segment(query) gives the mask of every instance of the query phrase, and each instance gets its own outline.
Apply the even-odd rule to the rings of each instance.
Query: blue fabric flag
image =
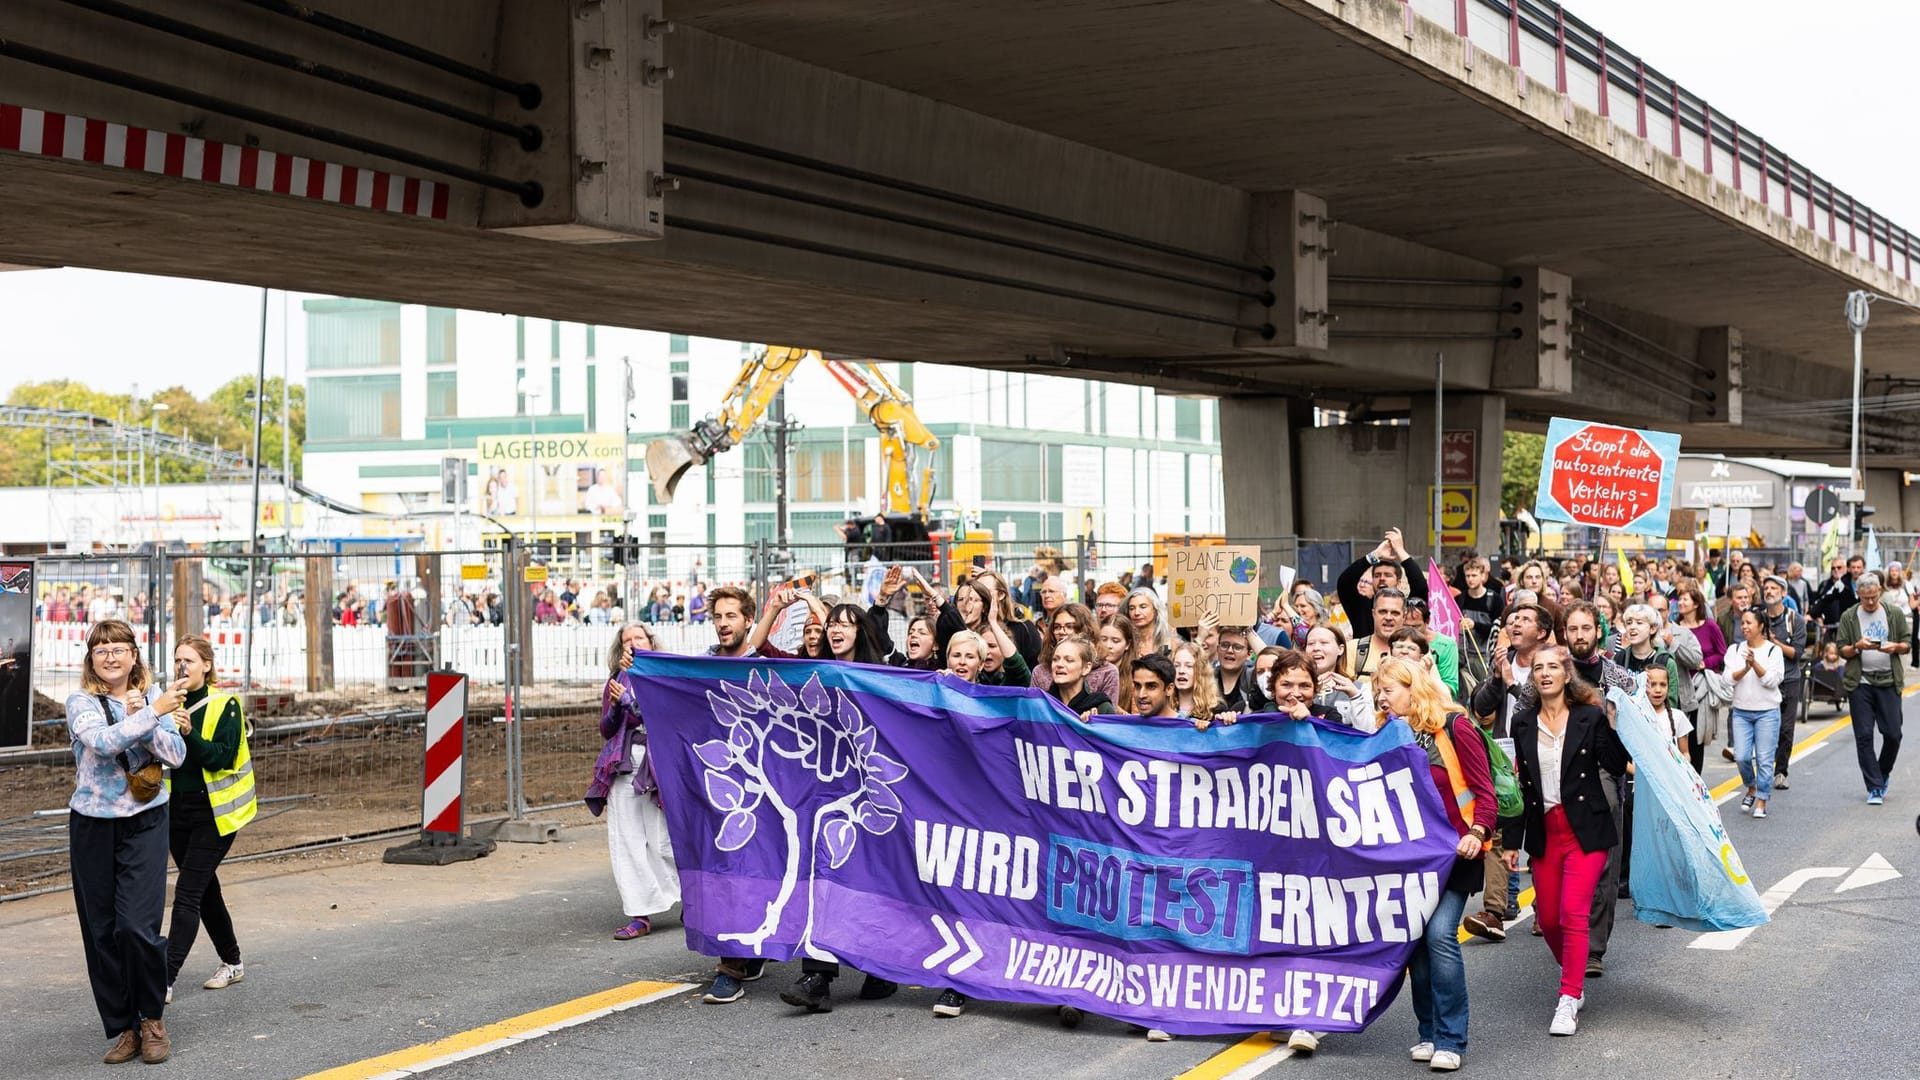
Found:
[[[1630,885],[1636,917],[1646,923],[1673,925],[1701,931],[1731,930],[1763,924],[1770,920],[1724,828],[1712,796],[1661,723],[1652,716],[1643,688],[1630,696],[1618,687],[1608,691],[1608,701],[1615,708],[1617,732],[1634,760],[1636,779]]]

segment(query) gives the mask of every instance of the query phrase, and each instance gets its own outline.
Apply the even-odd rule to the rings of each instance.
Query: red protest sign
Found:
[[[1678,437],[1599,423],[1582,423],[1555,418],[1549,432],[1537,517],[1609,529],[1664,533],[1671,493],[1673,463],[1678,453]]]

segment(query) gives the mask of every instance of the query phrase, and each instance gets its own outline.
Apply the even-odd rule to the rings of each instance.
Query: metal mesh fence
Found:
[[[704,546],[575,547],[538,566],[515,546],[476,551],[391,551],[375,554],[190,554],[37,560],[33,666],[36,753],[0,756],[0,896],[65,882],[65,807],[74,778],[64,723],[64,700],[78,688],[87,629],[104,617],[132,621],[149,668],[164,675],[181,635],[201,632],[214,645],[216,682],[246,693],[261,815],[239,835],[236,857],[404,828],[419,824],[426,673],[448,668],[470,677],[465,765],[468,818],[579,799],[599,750],[598,697],[618,630],[627,621],[647,622],[660,649],[685,654],[703,653],[714,641],[700,597],[717,584],[741,585],[761,596],[778,583],[805,577],[819,595],[860,603],[889,561],[913,568],[942,587],[980,565],[1022,589],[1036,566],[1068,578],[1071,594],[1121,573],[1164,575],[1168,538],[1135,544],[975,542],[874,548],[870,545]],[[1286,539],[1234,540],[1260,546],[1263,567],[1290,566],[1325,587],[1368,541]],[[518,793],[509,791],[509,753],[518,754]],[[904,641],[904,609],[893,614],[893,640]]]

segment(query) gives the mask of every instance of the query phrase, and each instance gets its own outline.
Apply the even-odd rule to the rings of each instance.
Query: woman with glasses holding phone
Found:
[[[159,765],[180,766],[186,748],[173,723],[163,719],[182,705],[187,680],[177,680],[148,700],[150,678],[128,623],[105,619],[89,630],[80,688],[66,700],[66,718],[76,762],[76,790],[69,803],[70,871],[91,988],[106,1036],[117,1040],[103,1061],[160,1063],[170,1057],[170,1040],[163,1023],[167,962],[161,925],[165,907],[169,828],[169,793],[159,778]]]

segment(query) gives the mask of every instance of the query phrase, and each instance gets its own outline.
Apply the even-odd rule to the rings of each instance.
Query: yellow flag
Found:
[[[1631,597],[1634,588],[1632,568],[1623,545],[1616,548],[1619,571],[1624,591]]]
[[[1838,525],[1841,518],[1835,517],[1824,528],[1820,551],[1822,574],[1839,555],[1839,542]]]

